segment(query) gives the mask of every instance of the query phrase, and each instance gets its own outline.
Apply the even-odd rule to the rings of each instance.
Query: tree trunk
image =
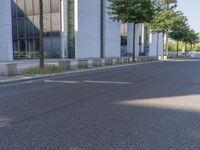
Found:
[[[164,58],[164,52],[165,42],[164,37],[165,33],[163,31],[163,40],[162,38],[163,43],[162,46],[163,44],[162,48],[163,46],[162,51],[162,58]]]
[[[186,56],[187,51],[187,43],[185,43],[185,58],[187,55]]]
[[[39,18],[40,16],[40,49],[39,54],[40,64],[40,68],[44,68],[44,57],[43,42],[43,0],[39,0],[40,15]]]
[[[134,23],[133,32],[133,52],[132,57],[134,63],[135,61],[135,44],[136,34],[135,36],[136,32],[136,23]]]

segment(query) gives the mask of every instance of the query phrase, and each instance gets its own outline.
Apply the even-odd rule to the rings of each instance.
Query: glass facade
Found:
[[[39,43],[40,45],[39,36],[39,32],[40,28],[39,17],[40,12],[39,11],[39,0],[12,0],[12,24],[13,40],[14,58],[33,58],[38,57],[39,51]],[[44,8],[43,12],[44,14],[44,31],[43,35],[44,41],[44,49],[45,57],[48,58],[60,58],[61,56],[61,50],[60,27],[60,0],[43,0]]]

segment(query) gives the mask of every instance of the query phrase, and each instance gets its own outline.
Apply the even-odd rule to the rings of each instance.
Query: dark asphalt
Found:
[[[183,61],[156,63],[120,68],[83,73],[54,78],[5,85],[0,85],[0,150],[200,150],[200,61],[194,60],[192,61]]]

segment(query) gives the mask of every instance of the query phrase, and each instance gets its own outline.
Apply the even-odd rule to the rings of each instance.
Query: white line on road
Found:
[[[58,83],[73,84],[83,83],[96,84],[114,84],[129,85],[133,83],[130,82],[125,82],[111,81],[94,81],[90,80],[80,81],[81,82],[77,81],[73,81],[59,80],[44,80],[45,83]]]
[[[80,83],[77,81],[66,81],[52,80],[44,80],[44,82],[49,83],[62,83],[75,84]]]
[[[130,82],[124,82],[110,81],[95,81],[87,80],[83,82],[88,83],[92,83],[97,84],[95,83],[100,84],[133,84]]]

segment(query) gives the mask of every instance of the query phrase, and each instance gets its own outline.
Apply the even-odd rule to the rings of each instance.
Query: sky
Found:
[[[178,4],[177,10],[179,10],[183,11],[184,14],[188,19],[189,24],[193,30],[194,29],[196,32],[200,32],[200,0],[177,0],[178,2],[177,6]]]

